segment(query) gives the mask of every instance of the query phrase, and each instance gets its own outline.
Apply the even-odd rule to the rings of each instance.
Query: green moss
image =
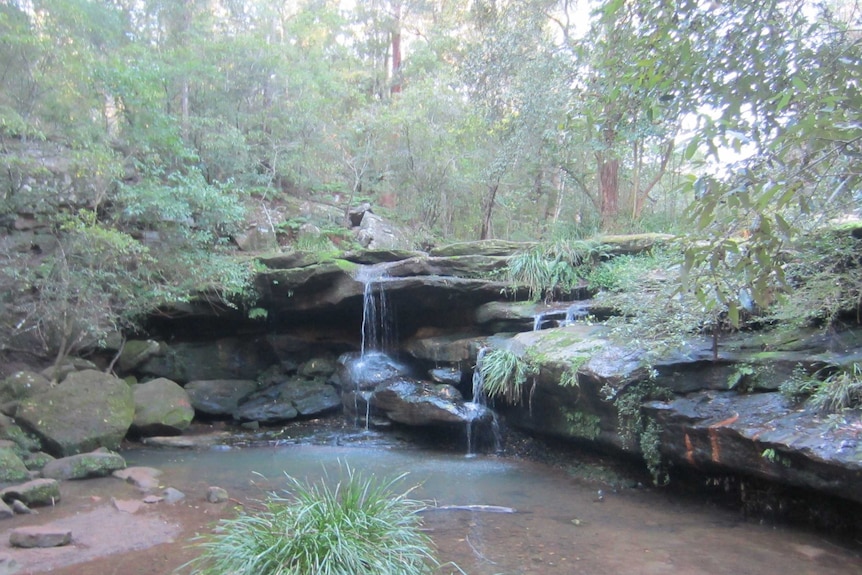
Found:
[[[359,264],[343,259],[336,258],[331,261],[340,269],[345,272],[351,274],[360,267]]]
[[[28,470],[24,463],[12,447],[0,447],[0,482],[16,482],[24,480],[28,478]]]
[[[567,431],[570,436],[584,439],[593,440],[598,437],[601,431],[600,424],[601,420],[597,415],[588,413],[578,410],[566,410],[564,415],[567,425]]]

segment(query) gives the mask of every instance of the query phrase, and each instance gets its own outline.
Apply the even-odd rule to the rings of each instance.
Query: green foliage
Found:
[[[767,448],[762,451],[761,456],[763,458],[771,463],[780,464],[788,467],[791,465],[790,460],[786,458],[781,455],[773,448]]]
[[[768,365],[748,363],[741,363],[736,365],[734,371],[728,376],[728,388],[743,393],[749,393],[755,390],[760,382],[762,377],[772,370]]]
[[[779,386],[779,392],[793,402],[803,401],[812,395],[820,385],[821,381],[816,377],[812,375],[799,363],[793,370],[789,378]]]
[[[570,291],[579,286],[589,267],[599,259],[603,251],[603,247],[595,242],[576,240],[559,240],[554,242],[539,244],[525,251],[517,253],[509,258],[507,271],[510,284],[526,286],[529,290],[531,299],[535,301],[543,298],[547,301],[552,301],[557,295]]]
[[[612,292],[637,292],[655,288],[668,280],[668,270],[679,264],[679,258],[672,250],[654,249],[645,253],[634,255],[622,255],[602,261],[592,269],[586,277],[587,284],[590,289]]]
[[[535,370],[533,366],[513,352],[502,349],[494,349],[486,353],[481,364],[481,372],[484,391],[488,397],[500,397],[511,405],[518,405],[523,397],[523,391],[528,377],[534,374]]]
[[[751,40],[760,47],[735,52],[729,63],[737,76],[733,84],[750,86],[745,97],[725,82],[711,82],[714,96],[722,111],[717,119],[704,113],[703,128],[688,148],[707,148],[707,159],[720,164],[729,147],[742,157],[722,172],[712,171],[689,181],[689,190],[697,197],[687,212],[696,229],[686,251],[684,282],[704,308],[727,314],[728,321],[736,327],[749,301],[764,309],[777,291],[787,286],[784,251],[804,232],[822,225],[829,217],[843,215],[858,205],[859,158],[846,147],[855,147],[862,135],[858,122],[846,115],[862,103],[859,92],[847,82],[857,75],[861,46],[848,24],[826,10],[815,16],[801,8],[801,2],[775,0],[756,4],[727,3],[708,17],[720,20],[726,14],[747,30],[764,29],[764,24],[775,34],[755,34]],[[716,49],[736,47],[736,40],[726,36],[716,44]],[[715,81],[719,75],[715,69],[706,72]]]
[[[221,520],[215,532],[196,540],[202,554],[183,567],[194,575],[307,575],[312,573],[322,575],[386,575],[396,573],[407,575],[436,573],[439,567],[430,539],[422,532],[420,512],[426,507],[423,503],[409,498],[410,490],[398,494],[395,486],[405,475],[388,481],[364,477],[348,466],[343,476],[333,488],[325,478],[317,483],[304,483],[288,475],[288,488],[284,495],[271,494],[260,511],[243,511],[237,518]]]
[[[603,305],[614,309],[618,314],[608,320],[612,339],[634,346],[648,349],[650,353],[659,354],[664,350],[683,346],[691,335],[711,331],[715,326],[715,316],[703,309],[691,293],[680,292],[676,274],[679,264],[679,257],[669,248],[635,256],[621,256],[600,264],[588,278],[592,286],[604,288],[595,298]]]
[[[662,484],[667,482],[667,475],[662,462],[660,439],[660,427],[644,413],[642,407],[645,402],[657,400],[665,401],[673,398],[673,393],[668,389],[658,384],[651,378],[628,386],[617,393],[608,395],[613,398],[618,418],[618,430],[624,446],[631,448],[637,445],[656,484]]]
[[[837,324],[845,317],[854,319],[858,322],[862,313],[862,245],[852,234],[855,228],[839,227],[834,229],[816,231],[805,236],[794,248],[788,262],[783,266],[788,287],[774,306],[769,309],[769,319],[786,325],[831,327]]]
[[[571,436],[589,440],[593,440],[597,438],[601,432],[600,422],[600,418],[594,414],[590,414],[577,410],[565,410],[565,418],[567,426],[566,430]]]
[[[187,174],[175,172],[163,178],[156,174],[139,184],[132,186],[121,186],[117,200],[120,216],[123,222],[151,229],[170,226],[177,230],[194,230],[208,233],[215,237],[235,231],[245,212],[240,191],[228,184],[208,184],[199,171],[193,171]]]
[[[268,316],[268,310],[264,308],[254,307],[249,310],[247,314],[247,318],[254,320],[260,319],[265,320]]]
[[[571,360],[570,364],[562,374],[559,383],[560,386],[565,387],[572,387],[579,388],[580,386],[577,375],[578,370],[589,360],[590,355],[580,355]]]
[[[20,296],[15,300],[25,318],[16,324],[16,331],[30,331],[37,334],[46,351],[54,353],[57,364],[70,354],[103,341],[109,333],[131,327],[154,302],[146,296],[153,277],[150,272],[153,260],[147,248],[130,236],[99,223],[94,212],[81,210],[78,214],[61,216],[55,226],[56,248],[41,260],[38,266],[24,269],[7,268],[4,273],[12,275]]]
[[[833,413],[862,406],[862,366],[856,362],[848,366],[823,368],[814,374],[809,374],[801,365],[796,367],[788,380],[781,384],[779,389],[782,394],[792,401],[799,402],[807,399],[808,405],[817,410],[826,413]],[[829,373],[822,379],[817,376],[825,373]]]
[[[862,406],[862,366],[854,362],[851,366],[845,367],[830,375],[824,379],[810,397],[809,404],[818,411],[833,413]]]

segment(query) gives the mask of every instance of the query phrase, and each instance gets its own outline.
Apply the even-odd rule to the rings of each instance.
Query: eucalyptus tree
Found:
[[[862,104],[858,83],[862,69],[862,42],[855,28],[859,23],[841,20],[830,10],[794,0],[773,0],[761,3],[727,2],[699,15],[702,28],[714,31],[710,45],[704,47],[712,64],[698,72],[697,80],[710,89],[704,91],[704,107],[690,150],[700,145],[708,162],[723,169],[705,169],[690,184],[697,197],[689,209],[697,230],[686,252],[686,281],[703,305],[715,313],[726,312],[730,324],[739,324],[741,311],[766,307],[785,288],[784,260],[799,234],[822,225],[833,217],[858,210],[860,177],[859,144],[862,139],[862,128],[855,113]],[[728,161],[728,150],[736,150],[736,160]]]

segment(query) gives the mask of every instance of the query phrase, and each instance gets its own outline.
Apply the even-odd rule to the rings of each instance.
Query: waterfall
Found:
[[[482,370],[482,365],[485,355],[491,349],[488,347],[482,347],[477,353],[477,358],[472,379],[472,393],[473,395],[472,402],[483,407],[487,405],[487,398],[484,391],[484,384]]]
[[[576,322],[576,321],[585,317],[588,315],[588,309],[586,305],[580,302],[576,302],[567,308],[565,320],[563,325],[569,325]]]
[[[474,429],[476,421],[481,421],[483,415],[490,412],[491,416],[491,429],[493,436],[495,453],[502,451],[500,430],[498,420],[495,412],[487,407],[488,399],[485,393],[483,385],[482,364],[485,356],[490,349],[489,347],[482,347],[477,353],[477,358],[472,380],[472,389],[473,397],[471,402],[465,402],[466,417],[467,457],[475,457],[474,442]]]
[[[363,308],[361,334],[361,355],[364,356],[367,351],[376,350],[385,352],[393,347],[395,338],[393,319],[387,294],[385,290],[385,283],[388,278],[385,265],[361,266],[354,278],[364,284],[363,297]]]
[[[544,314],[540,313],[534,316],[533,331],[539,331],[541,328],[542,323],[544,320]]]
[[[361,266],[353,277],[357,281],[363,283],[363,300],[360,355],[353,367],[361,373],[367,369],[373,370],[380,367],[380,357],[395,346],[394,318],[384,285],[389,278],[386,263],[369,266]],[[360,389],[361,377],[357,376],[354,392],[354,410],[358,426],[360,422],[359,398],[365,402],[365,419],[364,426],[367,431],[370,426],[372,392]]]

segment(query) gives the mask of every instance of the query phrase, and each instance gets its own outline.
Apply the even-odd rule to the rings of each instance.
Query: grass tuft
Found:
[[[396,487],[406,474],[389,481],[380,481],[364,477],[348,466],[344,466],[340,478],[333,488],[325,478],[316,483],[303,482],[287,475],[288,488],[281,494],[272,493],[260,511],[243,512],[235,518],[220,521],[214,533],[195,539],[201,554],[183,567],[193,575],[390,575],[424,575],[438,572],[441,566],[435,557],[432,541],[420,529],[423,503],[409,497],[412,489],[398,493]]]

